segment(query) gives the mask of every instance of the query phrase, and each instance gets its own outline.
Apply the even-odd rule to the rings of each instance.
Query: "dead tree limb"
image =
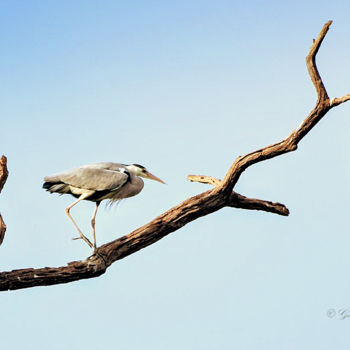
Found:
[[[299,142],[321,119],[330,109],[350,99],[350,94],[330,100],[317,68],[315,58],[323,40],[332,22],[328,21],[323,27],[317,39],[314,40],[306,60],[308,71],[317,93],[317,101],[315,107],[302,123],[286,138],[279,142],[237,158],[233,163],[222,181],[209,176],[189,175],[189,180],[214,185],[214,188],[190,198],[162,214],[147,224],[124,236],[101,246],[94,255],[83,261],[76,261],[64,266],[56,268],[23,269],[0,273],[0,290],[11,290],[39,286],[44,286],[62,283],[66,283],[82,279],[96,277],[104,273],[112,263],[154,243],[170,233],[179,229],[188,223],[201,217],[219,210],[224,207],[231,207],[264,211],[286,216],[290,213],[283,204],[245,197],[233,191],[234,187],[242,174],[248,167],[265,160],[296,150]]]
[[[226,206],[244,209],[253,210],[259,210],[273,213],[285,216],[289,216],[289,211],[283,204],[279,203],[274,203],[269,201],[261,200],[253,198],[248,198],[239,194],[233,190],[232,193]],[[219,186],[222,184],[222,181],[216,178],[208,176],[198,175],[188,175],[187,179],[193,182],[197,182]]]
[[[8,175],[7,162],[7,158],[4,156],[2,156],[0,160],[0,194],[6,182]],[[0,212],[0,245],[1,245],[4,239],[6,230],[6,226]]]

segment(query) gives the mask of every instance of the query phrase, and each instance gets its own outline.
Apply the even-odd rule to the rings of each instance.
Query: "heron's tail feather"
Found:
[[[51,193],[61,193],[59,194],[69,193],[69,186],[66,184],[61,182],[57,183],[49,182],[45,182],[42,187]]]

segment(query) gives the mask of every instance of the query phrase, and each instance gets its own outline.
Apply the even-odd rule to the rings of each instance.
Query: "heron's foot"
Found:
[[[106,257],[102,255],[104,254],[100,254],[97,248],[90,257],[91,258],[93,258],[97,257],[101,259],[104,263],[107,268],[107,263],[105,258]]]

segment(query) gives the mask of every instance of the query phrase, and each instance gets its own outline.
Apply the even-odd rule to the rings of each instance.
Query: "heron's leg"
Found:
[[[79,228],[70,214],[70,209],[82,200],[86,198],[86,195],[83,194],[73,203],[68,207],[65,210],[66,213],[74,225],[78,232],[80,236],[79,238],[83,239],[89,246],[91,249],[93,246],[89,239],[83,235],[83,234]]]
[[[95,251],[96,249],[96,243],[95,226],[95,220],[98,208],[100,204],[100,202],[96,202],[96,206],[94,211],[92,219],[91,218],[91,223],[93,231],[93,245]]]

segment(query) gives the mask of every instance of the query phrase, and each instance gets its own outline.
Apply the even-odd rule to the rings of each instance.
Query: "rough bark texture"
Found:
[[[0,159],[0,194],[6,182],[8,175],[7,162],[7,158],[4,156],[3,155]],[[0,245],[1,245],[4,239],[6,230],[6,226],[0,212]]]
[[[332,22],[328,21],[323,27],[317,39],[313,41],[310,51],[306,58],[307,67],[318,96],[315,107],[299,127],[294,130],[287,138],[282,141],[239,157],[235,160],[222,181],[209,176],[197,175],[189,175],[188,180],[215,185],[213,189],[190,198],[159,216],[147,224],[120,238],[99,247],[96,253],[84,261],[77,261],[70,263],[66,266],[56,268],[24,269],[0,273],[0,290],[11,290],[39,286],[43,286],[70,282],[82,279],[96,277],[104,273],[112,263],[154,243],[170,233],[177,230],[192,221],[226,207],[231,207],[254,210],[260,210],[286,216],[290,213],[283,204],[249,198],[232,191],[243,171],[253,164],[296,150],[299,142],[320,120],[330,109],[350,99],[350,94],[330,100],[316,66],[315,57],[326,34]]]

